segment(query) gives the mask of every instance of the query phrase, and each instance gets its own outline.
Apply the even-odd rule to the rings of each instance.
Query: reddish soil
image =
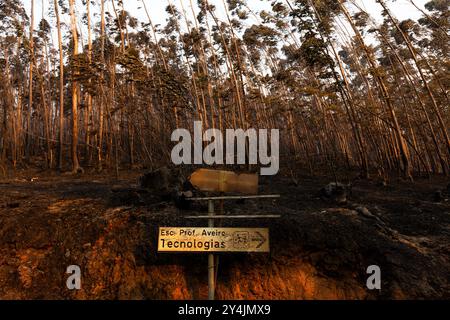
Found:
[[[281,200],[235,201],[225,204],[225,212],[278,213],[283,216],[279,220],[234,222],[234,226],[270,227],[271,254],[220,254],[217,294],[218,299],[413,299],[450,298],[450,202],[446,193],[441,202],[433,202],[435,189],[445,189],[449,181],[442,178],[410,182],[394,182],[384,187],[370,180],[356,182],[347,205],[338,205],[320,198],[317,193],[331,179],[301,177],[297,187],[290,179],[281,177],[262,181],[261,193],[281,193]],[[183,220],[184,214],[169,201],[163,201],[149,194],[140,194],[132,189],[141,172],[120,173],[124,178],[118,181],[108,177],[90,174],[73,177],[54,173],[25,171],[13,178],[0,180],[0,299],[203,299],[207,297],[206,256],[201,254],[157,254],[157,231],[159,226],[201,226],[205,223]],[[66,267],[73,264],[80,265],[82,272],[82,290],[72,292],[66,288]],[[366,267],[374,264],[380,266],[382,274],[382,290],[369,291],[366,287]],[[360,206],[367,208],[370,214],[355,210]],[[222,226],[230,226],[223,220]]]

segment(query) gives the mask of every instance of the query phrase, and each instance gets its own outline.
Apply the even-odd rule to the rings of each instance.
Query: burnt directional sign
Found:
[[[270,252],[269,241],[269,230],[266,228],[206,228],[198,227],[194,228],[186,227],[159,227],[158,252]]]
[[[193,186],[203,191],[210,192],[227,192],[247,194],[258,194],[258,175],[254,174],[242,173],[240,174],[229,171],[204,169],[199,169],[190,176],[189,180]]]

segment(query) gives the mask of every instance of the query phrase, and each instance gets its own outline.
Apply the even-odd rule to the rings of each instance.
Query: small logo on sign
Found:
[[[233,245],[235,248],[244,249],[249,247],[249,232],[234,232],[233,237]]]

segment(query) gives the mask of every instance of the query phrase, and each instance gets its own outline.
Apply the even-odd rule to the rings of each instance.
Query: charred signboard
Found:
[[[269,230],[266,228],[211,228],[165,227],[159,227],[158,252],[269,252]]]

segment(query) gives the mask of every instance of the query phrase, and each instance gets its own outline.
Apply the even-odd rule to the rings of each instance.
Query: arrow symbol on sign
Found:
[[[261,233],[257,231],[255,234],[255,235],[252,239],[252,241],[257,241],[261,242],[256,246],[256,248],[260,248],[266,241],[267,240]]]

